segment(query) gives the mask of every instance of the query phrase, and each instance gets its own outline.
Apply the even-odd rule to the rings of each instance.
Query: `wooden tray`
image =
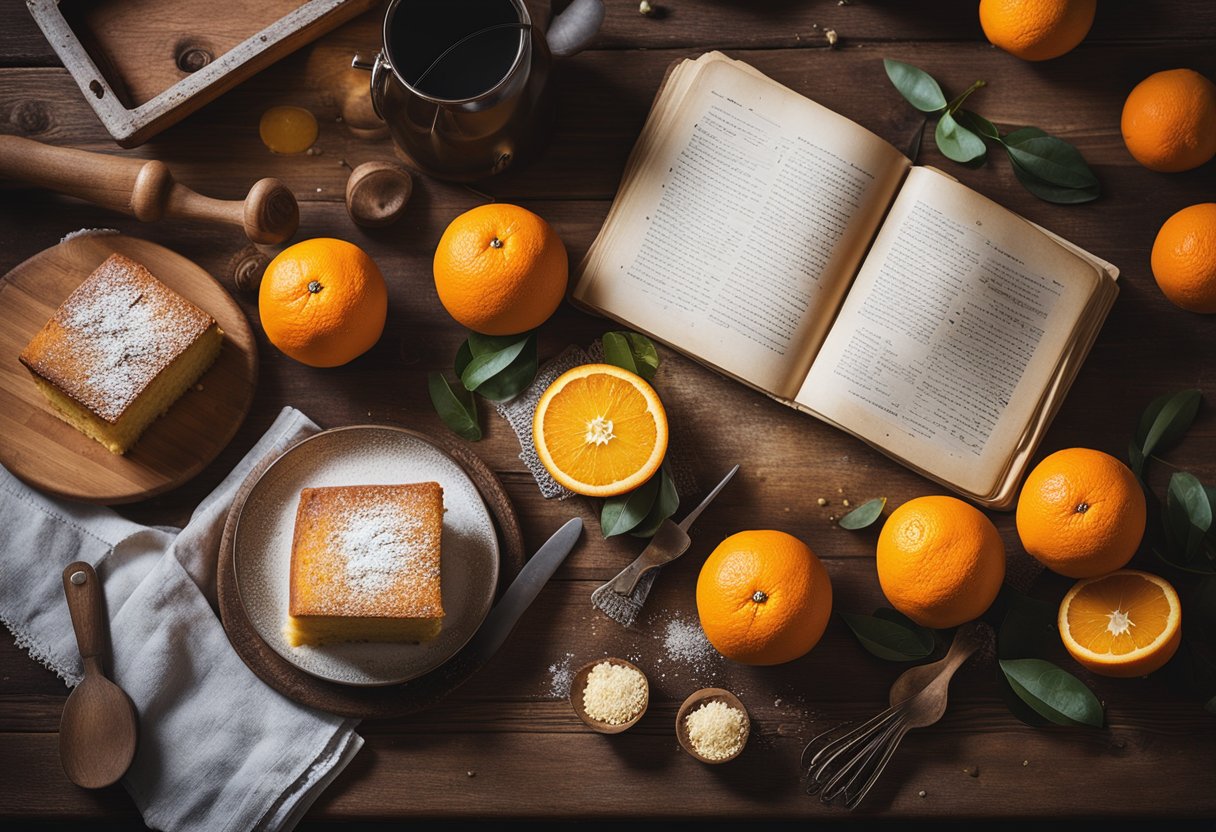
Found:
[[[117,234],[90,234],[67,241],[29,258],[0,279],[0,463],[31,486],[67,498],[107,504],[137,501],[181,485],[203,469],[228,444],[249,411],[256,383],[258,366],[255,337],[240,307],[212,276],[190,260],[152,242]],[[68,296],[109,254],[120,252],[145,265],[158,279],[212,315],[226,334],[217,363],[200,379],[201,389],[191,389],[150,427],[126,455],[116,455],[58,418],[16,356]]]
[[[377,4],[378,0],[211,0],[203,5],[195,0],[26,0],[31,14],[111,136],[123,147],[134,147],[291,52]]]
[[[229,512],[221,540],[217,572],[217,593],[223,626],[236,652],[253,672],[273,688],[299,703],[344,716],[359,718],[391,718],[416,712],[436,705],[482,666],[462,659],[462,652],[425,676],[401,684],[375,687],[354,687],[324,680],[309,674],[284,659],[259,637],[239,598],[234,562],[235,528],[243,506],[260,475],[282,454],[273,454],[255,465],[238,491]],[[500,558],[497,599],[521,571],[526,559],[522,535],[514,509],[495,474],[474,454],[460,445],[402,428],[398,428],[440,448],[459,464],[473,482],[489,510],[499,538]]]

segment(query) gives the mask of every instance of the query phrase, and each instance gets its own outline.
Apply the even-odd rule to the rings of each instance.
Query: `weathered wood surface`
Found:
[[[938,489],[848,437],[666,351],[657,384],[702,486],[739,461],[744,471],[698,524],[691,551],[662,575],[635,632],[624,631],[591,609],[589,593],[638,553],[637,540],[601,540],[591,501],[545,502],[518,458],[518,444],[501,419],[483,412],[486,439],[472,447],[501,477],[520,514],[525,540],[534,548],[572,512],[589,521],[587,535],[490,666],[433,713],[361,726],[368,745],[308,815],[313,822],[447,816],[708,816],[841,818],[803,795],[796,782],[798,752],[817,730],[880,710],[899,667],[873,660],[835,620],[818,649],[801,661],[771,669],[716,662],[697,668],[667,656],[662,640],[669,621],[695,621],[692,589],[700,562],[719,539],[742,528],[778,527],[804,538],[827,561],[839,609],[866,611],[882,603],[872,563],[875,532],[848,533],[829,523],[842,497],[887,496],[894,504]],[[598,48],[565,62],[559,81],[559,128],[547,155],[528,171],[478,186],[483,193],[522,203],[552,221],[577,260],[598,231],[631,145],[668,63],[720,47],[904,147],[920,121],[884,79],[881,57],[921,64],[956,92],[979,77],[990,85],[972,100],[976,109],[1003,126],[1036,125],[1076,143],[1099,175],[1105,196],[1089,206],[1061,207],[1037,201],[1018,186],[1004,158],[973,171],[947,162],[927,142],[922,159],[1122,267],[1122,294],[1043,449],[1085,445],[1122,455],[1140,409],[1160,392],[1194,386],[1216,396],[1216,320],[1179,312],[1162,298],[1148,270],[1148,252],[1160,221],[1182,206],[1214,198],[1216,165],[1172,177],[1136,166],[1122,146],[1117,119],[1126,91],[1154,70],[1188,65],[1216,78],[1216,7],[1209,3],[1103,3],[1092,36],[1072,54],[1044,65],[1019,62],[983,42],[972,2],[920,4],[672,1],[663,20],[641,18],[634,3],[613,1]],[[347,218],[341,197],[350,166],[392,156],[387,142],[357,139],[337,120],[347,96],[361,93],[367,76],[346,68],[351,51],[374,51],[376,20],[367,15],[271,68],[126,156],[164,159],[182,182],[210,196],[239,199],[257,177],[280,176],[302,199],[300,238],[336,234],[367,248],[390,282],[390,315],[383,339],[369,354],[340,370],[313,370],[280,357],[261,335],[253,296],[236,294],[261,339],[261,379],[251,414],[231,446],[190,485],[122,511],[141,522],[180,523],[260,435],[283,404],[301,404],[323,426],[382,419],[432,433],[443,430],[425,395],[425,373],[448,367],[463,334],[439,307],[429,273],[433,246],[450,217],[485,200],[476,190],[419,179],[403,220],[389,229],[359,229]],[[1033,730],[1014,719],[999,700],[991,658],[960,671],[945,721],[907,737],[865,812],[900,817],[1216,816],[1216,721],[1163,677],[1120,682],[1081,675],[1107,704],[1109,727],[1101,731]],[[70,787],[59,768],[54,735],[66,690],[5,637],[0,638],[0,757],[18,763],[0,798],[0,817],[114,820],[140,828],[132,802],[119,788],[93,794]],[[235,293],[233,268],[256,252],[238,231],[191,223],[149,225],[36,190],[0,190],[0,269],[6,270],[80,226],[108,226],[157,241],[200,263]],[[18,3],[0,7],[0,130],[58,144],[118,153]],[[630,658],[652,672],[653,705],[638,727],[613,739],[586,730],[553,689],[552,664],[576,666],[605,652]],[[671,722],[683,696],[704,685],[727,686],[746,701],[760,732],[738,762],[710,770],[679,751]],[[278,102],[309,106],[321,119],[320,156],[273,157],[256,137],[260,112]],[[1207,409],[1185,442],[1167,460],[1209,481],[1216,477],[1216,420]],[[541,356],[596,338],[605,323],[565,307],[541,331]],[[1010,515],[993,515],[1016,565],[1026,566]],[[1043,575],[1033,585],[1034,594],[1057,601],[1069,582]],[[830,25],[842,36],[830,50],[820,32]],[[1158,489],[1169,469],[1157,465]]]

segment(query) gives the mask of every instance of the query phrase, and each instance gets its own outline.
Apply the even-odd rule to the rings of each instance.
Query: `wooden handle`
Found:
[[[102,613],[102,594],[99,579],[93,567],[85,561],[70,563],[63,572],[63,586],[80,653],[87,666],[91,661],[99,661],[105,648],[106,625]]]
[[[80,198],[106,208],[131,215],[142,221],[156,221],[166,216],[224,223],[242,228],[252,242],[275,245],[291,238],[299,225],[298,205],[291,191],[276,179],[263,179],[256,183],[244,200],[220,200],[203,196],[176,182],[167,166],[158,160],[140,160],[49,145],[21,137],[0,135],[0,177],[14,179]]]
[[[156,160],[139,160],[49,145],[21,137],[0,135],[0,175],[77,197],[109,209],[133,215],[144,221],[154,221],[161,217],[173,180],[167,166]]]
[[[984,643],[984,626],[979,622],[969,622],[958,629],[944,660],[944,666],[938,679],[944,679],[947,685],[954,674]]]

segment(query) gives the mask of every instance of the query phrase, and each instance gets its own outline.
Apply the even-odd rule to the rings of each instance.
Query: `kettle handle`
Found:
[[[371,72],[370,87],[370,98],[374,112],[381,120],[385,120],[381,104],[383,99],[383,90],[388,74],[392,69],[382,50],[377,52],[373,62],[369,63],[362,58],[360,54],[353,56],[351,64],[352,68]]]
[[[550,51],[554,56],[563,57],[572,56],[585,49],[598,33],[605,16],[605,10],[602,0],[573,0],[565,10],[553,18],[546,35],[546,40]]]

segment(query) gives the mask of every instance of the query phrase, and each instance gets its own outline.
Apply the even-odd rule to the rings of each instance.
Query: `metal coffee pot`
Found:
[[[356,55],[351,66],[370,71],[371,101],[377,115],[385,122],[396,145],[417,169],[437,178],[458,181],[477,181],[521,164],[537,154],[551,130],[553,110],[549,80],[554,56],[565,57],[581,51],[597,33],[604,17],[602,0],[575,0],[553,20],[543,36],[523,0],[480,0],[457,7],[448,0],[392,0],[386,10],[382,30],[382,47],[370,64]]]

